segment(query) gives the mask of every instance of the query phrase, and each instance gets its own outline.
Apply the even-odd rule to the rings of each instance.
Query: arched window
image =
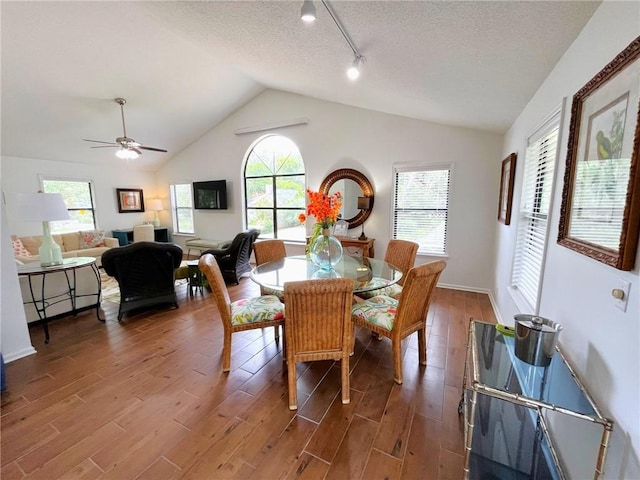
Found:
[[[298,148],[294,142],[287,138],[279,135],[268,135],[257,142],[250,150],[246,161],[244,175],[245,201],[247,228],[256,228],[260,230],[262,238],[274,238],[304,242],[306,233],[304,225],[299,223],[298,215],[306,209],[305,173],[304,164]]]

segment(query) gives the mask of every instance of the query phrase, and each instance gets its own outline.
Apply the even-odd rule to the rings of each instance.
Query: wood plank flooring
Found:
[[[418,364],[417,333],[403,342],[404,385],[394,384],[390,342],[374,340],[367,330],[356,330],[355,354],[351,357],[351,405],[340,404],[340,368],[331,361],[297,364],[298,412],[288,411],[286,368],[271,329],[234,333],[231,373],[221,372],[222,328],[210,291],[190,297],[185,286],[179,286],[179,309],[148,310],[117,321],[117,303],[102,302],[106,323],[97,322],[94,310],[51,322],[51,343],[45,346],[40,325],[29,328],[37,354],[7,364],[8,392],[1,397],[1,479],[115,479],[120,480],[197,479],[462,479],[463,424],[456,410],[461,391],[468,318],[496,321],[487,295],[437,288],[429,314],[427,367]],[[229,286],[231,300],[259,294],[258,287],[247,277],[237,286]]]

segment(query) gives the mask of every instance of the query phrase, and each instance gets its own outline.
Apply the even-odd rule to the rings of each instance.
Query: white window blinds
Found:
[[[512,287],[517,289],[536,314],[537,313],[548,229],[548,220],[551,203],[557,154],[560,113],[557,113],[547,122],[529,139],[525,159],[522,193],[518,218],[516,245],[512,276]]]
[[[413,241],[419,244],[418,253],[424,254],[441,255],[446,254],[446,239],[451,166],[447,165],[400,167],[394,168],[393,238],[398,239]]]

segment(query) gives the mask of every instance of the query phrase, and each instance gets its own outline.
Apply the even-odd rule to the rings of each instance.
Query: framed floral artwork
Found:
[[[502,161],[498,211],[498,220],[506,225],[510,224],[512,205],[515,176],[516,158],[516,153],[512,153]]]
[[[144,212],[144,206],[143,193],[142,189],[125,189],[117,188],[117,195],[119,213],[138,212]]]
[[[640,37],[638,37],[574,95],[573,99],[569,131],[567,156],[559,226],[558,243],[596,260],[621,270],[630,270],[634,269],[640,226],[640,170],[639,166],[640,122]]]

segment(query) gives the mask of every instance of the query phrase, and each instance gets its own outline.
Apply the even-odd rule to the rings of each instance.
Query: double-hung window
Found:
[[[430,255],[446,255],[447,224],[448,220],[451,173],[452,168],[450,164],[441,165],[399,166],[394,166],[394,193],[392,238],[412,241],[419,244],[418,253]]]
[[[518,291],[534,313],[538,312],[544,262],[548,233],[548,223],[552,199],[555,167],[558,154],[558,141],[560,117],[559,111],[540,127],[528,140],[525,158],[523,182],[517,228],[516,246],[512,274],[511,285],[513,289]]]
[[[97,225],[92,182],[88,180],[45,178],[42,179],[42,190],[46,193],[60,193],[69,212],[70,220],[54,221],[50,222],[51,233],[56,234],[95,229]]]
[[[170,184],[170,189],[173,225],[174,233],[179,234],[194,234],[193,204],[192,183]]]

